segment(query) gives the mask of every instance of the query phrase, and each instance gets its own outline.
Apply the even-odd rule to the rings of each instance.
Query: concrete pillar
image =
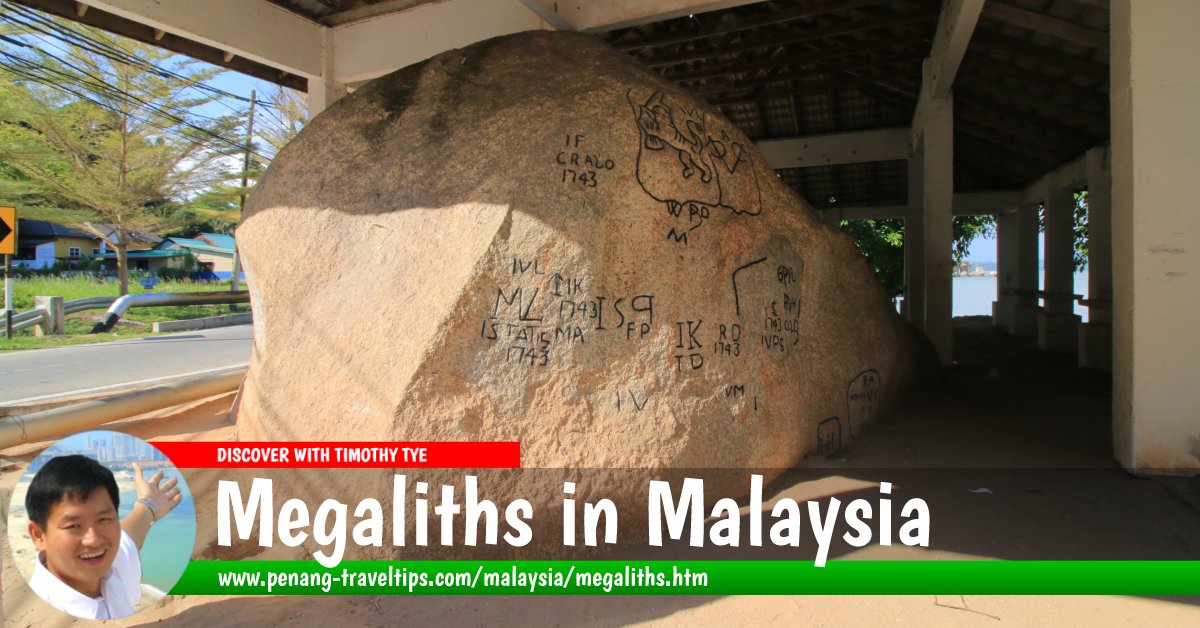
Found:
[[[1034,338],[1037,334],[1037,317],[1040,310],[1036,293],[1039,288],[1038,205],[1026,205],[1018,208],[1016,215],[1016,250],[1014,268],[1016,279],[1016,302],[1013,308],[1013,315],[1009,332],[1017,337]]]
[[[65,335],[65,321],[64,298],[60,296],[35,296],[34,303],[34,309],[40,309],[46,311],[48,315],[42,322],[35,327],[35,336],[56,335]]]
[[[1013,310],[1017,302],[1017,282],[1018,232],[1018,217],[1016,209],[998,213],[996,217],[997,247],[997,297],[993,304],[993,325],[1008,329],[1012,327],[1014,315]]]
[[[334,61],[335,49],[333,45],[333,29],[324,26],[322,30],[322,59],[323,75],[319,77],[309,77],[308,82],[307,102],[310,118],[315,116],[348,93],[346,86],[334,80]]]
[[[1026,205],[1003,211],[997,215],[997,245],[998,261],[997,284],[997,299],[993,304],[993,324],[1002,327],[1015,336],[1036,338],[1039,310],[1036,293],[1039,289],[1038,280],[1038,209],[1036,205]]]
[[[923,197],[923,156],[920,144],[914,147],[914,154],[908,161],[908,212],[905,220],[904,245],[904,298],[902,313],[917,329],[924,329],[924,290],[925,278],[922,254],[924,250]]]
[[[1048,351],[1077,353],[1079,317],[1074,314],[1074,240],[1073,231],[1075,202],[1072,188],[1051,185],[1044,203],[1045,243],[1043,251],[1045,269],[1044,306],[1038,317],[1038,347]]]
[[[1197,384],[1200,362],[1200,198],[1196,194],[1196,176],[1200,169],[1200,128],[1194,119],[1200,106],[1200,40],[1193,31],[1200,20],[1200,2],[1157,2],[1111,0],[1111,72],[1112,160],[1114,455],[1126,468],[1151,473],[1200,473],[1200,388]]]
[[[1086,156],[1088,187],[1088,322],[1080,325],[1079,342],[1079,366],[1108,370],[1112,370],[1112,195],[1109,150],[1105,145],[1090,150]]]
[[[920,142],[923,149],[923,239],[925,287],[924,325],[923,330],[937,350],[943,364],[948,366],[953,360],[952,293],[953,201],[953,124],[952,98],[932,100]]]

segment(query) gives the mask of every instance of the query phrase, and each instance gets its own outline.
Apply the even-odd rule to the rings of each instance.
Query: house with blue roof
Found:
[[[112,226],[101,224],[90,225],[91,231],[42,220],[18,219],[17,249],[14,261],[15,265],[38,269],[51,267],[57,264],[66,269],[75,269],[87,259],[113,259],[111,268],[115,270],[115,253],[110,252],[105,238],[113,239]],[[130,259],[135,252],[142,253],[162,242],[160,237],[134,230],[128,234]],[[138,267],[131,262],[131,267]]]
[[[236,246],[235,238],[231,235],[202,233],[194,238],[168,237],[151,250],[129,251],[127,255],[130,267],[151,272],[158,272],[166,268],[175,269],[194,268],[192,279],[209,280],[228,280],[232,275],[234,250]],[[115,260],[115,254],[110,252],[94,257]]]
[[[217,279],[226,280],[232,278],[234,253],[236,248],[235,236],[224,234],[202,233],[193,238],[184,238],[172,237],[165,240],[158,250],[166,252],[182,252],[191,255],[199,263],[199,279]],[[244,279],[244,272],[240,277]]]

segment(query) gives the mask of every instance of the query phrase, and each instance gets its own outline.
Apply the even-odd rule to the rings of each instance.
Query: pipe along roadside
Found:
[[[228,370],[175,380],[150,388],[113,396],[105,399],[61,407],[25,415],[0,416],[0,449],[57,436],[64,435],[120,419],[136,416],[144,413],[230,392],[238,389],[248,369],[245,365]]]
[[[92,334],[103,333],[112,329],[127,310],[133,307],[140,307],[247,303],[250,299],[248,290],[227,292],[166,293],[160,294],[133,294],[122,297],[113,302],[100,322],[96,323],[90,332]]]

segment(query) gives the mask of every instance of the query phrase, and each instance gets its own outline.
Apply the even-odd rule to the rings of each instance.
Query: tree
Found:
[[[198,86],[220,69],[201,69],[197,61],[180,58],[163,50],[67,22],[53,21],[55,33],[70,35],[79,44],[63,55],[54,55],[32,44],[17,50],[7,38],[1,65],[13,80],[6,83],[5,100],[11,99],[0,129],[0,158],[14,171],[15,179],[26,185],[23,199],[41,197],[87,217],[76,222],[106,241],[116,252],[120,294],[128,294],[127,252],[132,231],[153,231],[179,222],[179,201],[230,177],[230,165],[225,157],[237,151],[238,143],[228,139],[239,122],[237,116],[206,117],[196,110],[214,98]]]
[[[283,148],[309,121],[308,109],[305,95],[300,92],[279,86],[277,86],[266,94],[269,106],[264,108],[264,115],[261,119],[259,135],[270,148],[272,156]]]
[[[182,215],[188,219],[187,224],[175,232],[192,234],[203,232],[232,233],[240,219],[240,199],[250,191],[265,171],[270,161],[308,122],[307,104],[304,93],[274,85],[256,103],[262,106],[257,111],[254,124],[256,142],[252,142],[252,151],[247,166],[247,186],[243,187],[236,178],[216,184],[193,198],[181,209]],[[242,165],[240,161],[235,169],[240,173]]]
[[[1076,272],[1086,269],[1088,264],[1088,194],[1086,190],[1075,194],[1075,200],[1073,229],[1074,239],[1074,264]]]
[[[904,285],[904,220],[898,219],[841,221],[842,230],[854,237],[859,250],[865,255],[872,270],[891,295],[895,296],[903,293]],[[978,236],[993,236],[995,222],[993,216],[956,216],[953,221],[953,245],[952,256],[955,264],[961,263],[968,252],[972,241]]]

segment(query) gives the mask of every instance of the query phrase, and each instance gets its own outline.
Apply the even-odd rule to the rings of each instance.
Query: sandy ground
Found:
[[[1069,357],[1037,353],[1028,342],[1011,339],[975,319],[959,320],[955,334],[960,359],[942,389],[917,396],[831,459],[810,459],[768,487],[769,496],[811,494],[814,474],[824,477],[821,486],[848,493],[886,480],[927,499],[934,517],[932,548],[835,548],[830,560],[898,558],[945,559],[1200,559],[1200,479],[1134,479],[1113,462],[1110,453],[1110,388],[1107,374],[1076,369]],[[511,625],[600,626],[636,624],[683,625],[994,626],[998,624],[1091,626],[1200,625],[1200,599],[1105,596],[926,596],[634,597],[171,597],[121,623],[208,626]],[[157,420],[131,420],[106,426],[151,440],[232,440],[235,427],[227,420],[228,397],[194,405]],[[3,597],[5,626],[55,626],[75,623],[32,595],[4,548]],[[37,443],[2,453],[19,465],[0,474],[0,501],[5,509],[23,466],[50,443]],[[705,558],[711,550],[691,550],[687,558]]]

